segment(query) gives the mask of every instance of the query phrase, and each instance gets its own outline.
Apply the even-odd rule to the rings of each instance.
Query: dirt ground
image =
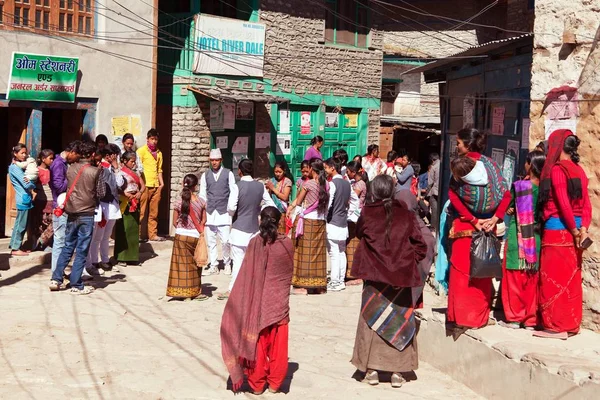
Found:
[[[123,272],[93,281],[96,292],[88,296],[74,296],[67,292],[51,293],[47,287],[50,275],[49,266],[19,266],[3,272],[0,282],[0,399],[226,399],[235,397],[227,388],[227,372],[221,358],[219,328],[224,303],[214,297],[204,302],[171,302],[164,296],[171,252],[162,251],[141,266],[123,268]],[[421,363],[414,380],[397,389],[392,389],[387,382],[373,388],[355,379],[355,368],[350,364],[360,300],[360,288],[354,287],[341,292],[317,296],[291,296],[290,354],[288,378],[283,388],[288,394],[266,394],[258,398],[313,399],[412,399],[479,398],[474,392],[425,363]],[[203,286],[206,294],[222,291],[229,281],[229,276],[203,277]],[[244,393],[235,398],[257,398],[250,394]]]

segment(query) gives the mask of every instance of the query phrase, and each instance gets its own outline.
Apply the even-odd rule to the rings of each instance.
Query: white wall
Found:
[[[96,133],[111,134],[111,117],[130,114],[140,114],[142,121],[142,133],[150,128],[152,107],[152,70],[144,66],[151,66],[153,51],[151,35],[155,34],[151,28],[138,22],[142,18],[153,24],[154,9],[150,5],[154,0],[136,1],[126,1],[122,3],[131,10],[133,14],[116,5],[112,0],[104,0],[101,7],[96,2],[97,34],[103,36],[110,36],[112,40],[126,41],[128,43],[118,43],[108,40],[79,38],[75,36],[62,36],[79,44],[70,43],[42,34],[37,34],[15,31],[0,30],[0,93],[6,93],[9,78],[11,54],[15,51],[54,55],[79,57],[79,69],[83,75],[78,90],[78,97],[94,98],[98,99],[98,111],[96,119]],[[136,60],[126,61],[101,52],[106,51],[146,61],[145,63]],[[147,31],[148,35],[133,30]],[[133,45],[133,43],[145,44],[150,46]],[[119,11],[123,16],[114,13]],[[105,10],[103,6],[114,12]],[[88,46],[94,49],[82,47]]]

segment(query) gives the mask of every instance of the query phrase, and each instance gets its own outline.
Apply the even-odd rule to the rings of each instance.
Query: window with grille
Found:
[[[90,36],[94,34],[94,1],[90,0],[0,0],[0,28],[16,30],[36,30],[49,31],[55,33],[69,33]]]
[[[325,40],[327,43],[347,45],[363,48],[368,47],[368,36],[370,31],[369,10],[368,0],[326,0],[326,6],[325,29]]]

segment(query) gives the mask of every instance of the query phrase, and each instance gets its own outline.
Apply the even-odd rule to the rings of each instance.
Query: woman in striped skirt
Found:
[[[201,294],[201,270],[197,268],[194,255],[199,238],[203,233],[206,220],[205,202],[196,195],[198,182],[198,178],[192,174],[185,175],[181,198],[175,205],[173,216],[174,225],[176,229],[176,234],[173,247],[166,296],[181,300],[185,299],[206,300],[208,296]]]
[[[292,234],[294,245],[294,270],[292,282],[294,294],[308,294],[308,289],[320,293],[326,292],[327,280],[326,222],[325,218],[329,203],[329,191],[322,160],[311,160],[310,167],[312,179],[308,179],[303,185],[297,197],[288,208],[287,214],[288,218],[292,216],[297,205],[302,205],[302,209],[298,214]]]

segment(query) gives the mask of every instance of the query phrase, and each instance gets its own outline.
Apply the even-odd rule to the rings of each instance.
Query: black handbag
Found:
[[[473,232],[472,239],[470,261],[470,279],[479,278],[502,278],[502,260],[500,256],[501,246],[500,242],[494,233],[489,233],[482,231]]]

